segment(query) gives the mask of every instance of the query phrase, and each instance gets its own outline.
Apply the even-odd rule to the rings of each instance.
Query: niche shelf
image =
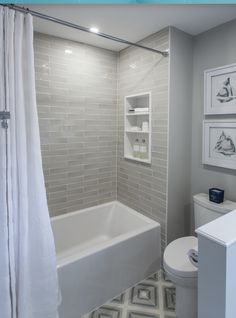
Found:
[[[151,92],[146,92],[140,94],[125,96],[124,105],[124,158],[135,161],[150,164],[151,162]],[[147,153],[145,158],[141,157],[135,157],[133,153],[133,147],[137,138],[141,145],[143,138],[147,147]],[[142,124],[145,122],[147,124]]]

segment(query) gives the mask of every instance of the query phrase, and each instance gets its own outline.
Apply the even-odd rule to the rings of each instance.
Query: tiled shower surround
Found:
[[[36,84],[44,171],[47,191],[50,214],[57,215],[99,204],[116,199],[158,221],[162,227],[163,248],[165,244],[167,162],[168,116],[168,59],[160,55],[136,48],[128,48],[118,53],[84,44],[36,33],[35,38],[35,52]],[[149,165],[123,159],[124,96],[148,91],[152,91],[152,163]],[[143,40],[141,44],[163,50],[169,48],[169,31],[166,29]]]
[[[162,232],[162,246],[165,247],[166,237],[165,231],[167,202],[166,188],[167,178],[167,159],[168,125],[168,58],[136,48],[128,48],[120,53],[118,64],[118,133],[117,192],[118,200],[140,212],[156,220],[161,224]],[[151,165],[138,163],[124,159],[123,155],[124,129],[124,96],[140,93],[149,91],[152,93],[152,142]],[[169,31],[166,29],[147,38],[140,43],[144,45],[161,50],[166,50],[169,46]]]
[[[34,41],[35,51],[36,85],[43,163],[50,214],[57,215],[99,204],[116,199],[116,134],[116,116],[117,110],[116,106],[117,94],[117,53],[87,45],[50,36],[36,33]]]

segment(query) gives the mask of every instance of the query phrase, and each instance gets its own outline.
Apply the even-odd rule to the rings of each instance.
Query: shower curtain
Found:
[[[58,286],[54,243],[49,216],[42,167],[39,131],[36,104],[33,47],[33,32],[32,15],[19,13],[4,7],[0,6],[0,111],[6,110],[10,112],[11,117],[8,123],[8,130],[0,125],[0,318],[56,318],[58,303]]]

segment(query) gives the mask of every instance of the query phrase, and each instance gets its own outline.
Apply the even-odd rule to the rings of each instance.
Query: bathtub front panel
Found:
[[[62,296],[62,302],[59,311],[60,318],[78,318],[103,304],[121,293],[130,287],[154,273],[160,269],[160,254],[161,250],[160,237],[160,227],[158,224],[153,228],[104,249],[99,250],[87,256],[62,266],[58,268],[59,279]]]

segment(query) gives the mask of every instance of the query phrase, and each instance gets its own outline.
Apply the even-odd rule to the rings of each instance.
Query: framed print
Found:
[[[203,164],[211,165],[231,169],[236,169],[236,120],[204,120],[203,123],[203,159],[202,157]]]
[[[204,73],[204,115],[225,114],[236,114],[236,63],[231,65],[223,66],[218,68],[207,70]]]

